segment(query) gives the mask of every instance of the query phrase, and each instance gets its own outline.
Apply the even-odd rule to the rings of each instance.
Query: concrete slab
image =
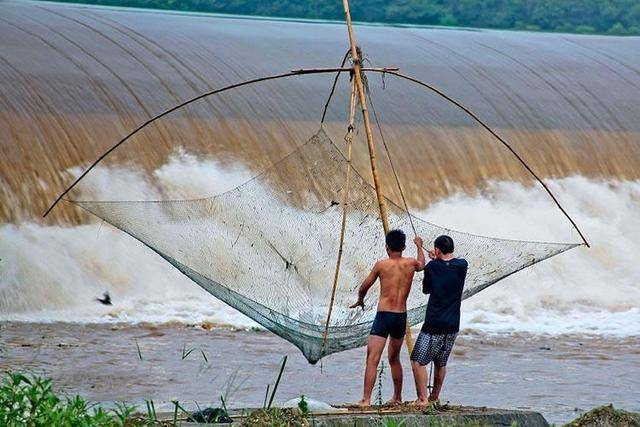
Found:
[[[478,427],[491,426],[545,427],[549,425],[543,415],[537,412],[480,407],[471,407],[452,405],[445,405],[434,411],[423,411],[407,406],[396,408],[381,407],[364,410],[349,408],[342,412],[326,413],[309,413],[305,418],[309,426],[329,427],[392,426],[402,425],[404,427],[425,426],[439,427],[458,426]],[[245,421],[247,414],[257,410],[253,408],[235,409],[230,414],[234,422],[226,425],[238,425]],[[198,425],[197,423],[184,423],[185,426]]]

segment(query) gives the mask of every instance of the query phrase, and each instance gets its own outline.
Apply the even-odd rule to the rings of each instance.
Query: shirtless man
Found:
[[[364,307],[364,300],[368,291],[378,278],[380,279],[380,297],[377,308],[377,313],[368,340],[366,367],[365,373],[363,398],[359,401],[358,406],[370,406],[371,396],[377,373],[377,367],[388,337],[391,336],[388,348],[388,358],[394,386],[394,394],[388,404],[397,404],[402,403],[402,391],[403,375],[399,356],[406,330],[407,314],[406,302],[410,291],[415,271],[423,271],[425,264],[425,255],[422,248],[423,242],[421,238],[416,235],[414,242],[417,248],[417,258],[403,257],[402,253],[405,248],[406,236],[401,230],[392,230],[386,236],[386,250],[388,258],[377,262],[359,289],[358,301],[349,308]]]

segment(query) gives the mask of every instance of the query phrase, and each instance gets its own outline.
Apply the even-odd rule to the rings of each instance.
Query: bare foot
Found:
[[[370,402],[371,401],[366,399],[362,399],[355,405],[358,407],[364,408],[365,407],[369,407],[371,406]]]
[[[397,406],[403,404],[402,399],[393,398],[391,399],[385,403],[385,406]]]
[[[416,399],[416,400],[412,402],[412,404],[420,407],[424,407],[428,405],[429,405],[429,400],[425,398],[426,399]]]

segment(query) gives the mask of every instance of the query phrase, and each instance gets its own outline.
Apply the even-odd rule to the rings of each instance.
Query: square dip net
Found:
[[[375,315],[378,287],[372,287],[364,310],[347,308],[355,301],[358,287],[376,260],[384,257],[384,237],[374,188],[354,170],[351,180],[342,261],[326,343],[323,339],[334,277],[344,205],[345,179],[348,161],[322,128],[304,144],[260,175],[229,191],[212,197],[192,200],[158,201],[72,201],[77,205],[108,222],[143,243],[208,292],[300,349],[310,363],[315,363],[326,355],[364,345]],[[579,245],[571,243],[550,243],[497,239],[455,231],[412,217],[417,232],[427,243],[442,234],[449,234],[456,243],[457,255],[467,259],[469,267],[463,298],[468,298],[500,280],[531,265]],[[427,298],[420,292],[422,275],[416,274],[408,303],[408,319],[412,326],[424,320]],[[387,199],[390,228],[411,229],[407,213],[399,206]]]

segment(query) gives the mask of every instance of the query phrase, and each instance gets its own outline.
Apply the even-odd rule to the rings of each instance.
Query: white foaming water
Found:
[[[0,320],[39,321],[186,323],[190,324],[208,322],[244,328],[258,326],[254,322],[208,294],[140,243],[109,226],[96,223],[73,227],[49,227],[33,224],[0,226]],[[640,231],[636,221],[640,208],[640,182],[614,182],[573,177],[549,182],[552,188],[567,207],[592,243],[592,249],[578,248],[522,271],[478,294],[463,304],[463,327],[489,333],[520,332],[560,334],[579,333],[630,336],[640,335],[640,266],[635,261],[640,250]],[[577,235],[540,189],[509,182],[496,182],[477,195],[457,194],[433,205],[419,215],[432,222],[464,231],[507,238],[560,241],[577,241]],[[228,190],[251,176],[243,167],[226,168],[213,161],[203,161],[183,152],[178,152],[168,163],[154,172],[150,182],[134,171],[124,168],[95,170],[84,183],[83,198],[109,200],[120,199],[189,198],[202,197]],[[93,300],[108,289],[115,305],[106,307]]]
[[[620,336],[640,336],[640,265],[636,262],[640,244],[640,231],[637,220],[640,209],[640,182],[618,182],[589,180],[582,177],[571,177],[549,182],[551,188],[574,218],[592,245],[590,249],[580,247],[533,266],[498,283],[463,303],[463,327],[489,332],[572,333],[593,333]],[[511,182],[498,182],[490,185],[478,196],[458,195],[433,205],[424,215],[432,221],[469,232],[508,238],[557,241],[580,241],[579,236],[539,187],[527,187]]]

